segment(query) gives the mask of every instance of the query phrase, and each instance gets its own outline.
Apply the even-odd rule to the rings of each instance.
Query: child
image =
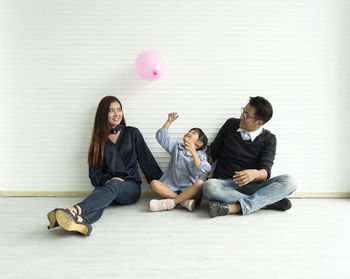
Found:
[[[149,205],[150,211],[154,211],[171,210],[178,204],[186,208],[190,211],[193,211],[195,206],[195,198],[200,198],[201,196],[203,181],[198,178],[203,174],[209,172],[211,168],[210,164],[206,160],[206,154],[202,151],[206,146],[208,142],[207,138],[201,129],[197,128],[193,128],[183,136],[184,145],[177,142],[172,141],[168,133],[168,129],[172,123],[179,117],[177,113],[173,112],[168,114],[168,119],[165,123],[162,128],[157,131],[156,136],[158,143],[172,156],[165,171],[160,180],[153,180],[150,184],[151,189],[163,198],[162,200],[151,200]]]

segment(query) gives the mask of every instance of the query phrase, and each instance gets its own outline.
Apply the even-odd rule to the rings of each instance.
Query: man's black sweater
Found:
[[[271,169],[275,157],[276,149],[276,136],[264,128],[263,131],[260,135],[255,138],[253,142],[250,140],[243,140],[240,132],[236,132],[239,127],[240,119],[231,118],[227,120],[220,130],[214,141],[210,146],[210,156],[215,160],[217,160],[217,164],[213,176],[215,178],[221,178],[223,179],[232,178],[236,171],[240,171],[248,169],[265,169],[268,175],[267,178],[270,178],[271,174]]]

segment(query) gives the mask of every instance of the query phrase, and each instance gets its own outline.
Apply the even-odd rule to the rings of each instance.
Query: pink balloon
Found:
[[[154,51],[150,50],[146,50],[138,55],[135,62],[135,68],[136,72],[139,76],[145,80],[150,81],[154,81],[159,79],[163,76],[165,69],[165,63],[163,57],[158,53]]]

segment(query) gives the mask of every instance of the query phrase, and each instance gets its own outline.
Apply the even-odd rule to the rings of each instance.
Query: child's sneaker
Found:
[[[149,206],[150,211],[160,211],[169,210],[173,209],[175,205],[174,204],[171,199],[167,199],[157,200],[154,199],[150,201]]]
[[[195,199],[188,199],[181,203],[181,206],[186,208],[187,209],[192,212],[194,210],[195,206]]]

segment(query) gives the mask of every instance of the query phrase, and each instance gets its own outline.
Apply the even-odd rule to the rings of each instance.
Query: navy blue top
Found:
[[[236,171],[241,171],[247,169],[265,169],[267,172],[267,178],[270,178],[271,174],[271,170],[274,160],[276,152],[276,136],[264,128],[262,133],[253,140],[255,141],[243,140],[240,132],[237,132],[240,123],[240,119],[231,118],[227,120],[218,133],[214,141],[210,146],[210,156],[215,160],[217,160],[217,164],[213,176],[215,178],[221,178],[223,179],[232,178]]]
[[[89,166],[89,175],[92,185],[95,187],[103,186],[106,181],[114,177],[122,178],[125,181],[133,181],[137,183],[141,183],[141,179],[138,170],[137,162],[138,162],[149,184],[149,182],[155,179],[159,180],[162,175],[162,172],[149,149],[141,133],[137,128],[129,126],[122,126],[119,136],[115,145],[108,137],[104,151],[104,162],[102,166],[101,165]]]

